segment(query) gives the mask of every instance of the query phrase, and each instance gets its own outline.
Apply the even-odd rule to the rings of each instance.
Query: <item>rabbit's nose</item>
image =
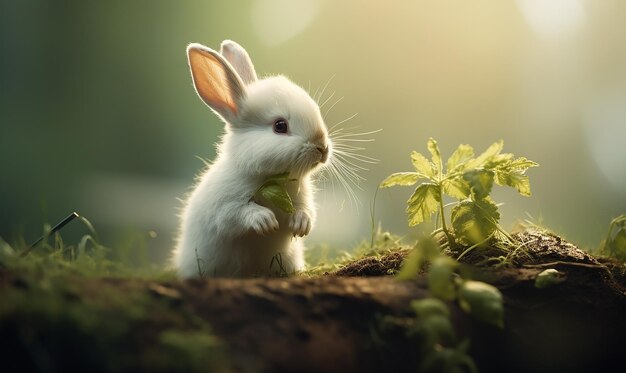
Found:
[[[322,155],[321,162],[324,163],[326,162],[328,158],[329,150],[328,146],[320,147],[322,146],[317,146],[316,148],[321,154]]]

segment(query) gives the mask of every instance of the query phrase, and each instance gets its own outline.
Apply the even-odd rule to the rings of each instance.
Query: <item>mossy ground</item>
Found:
[[[310,270],[293,278],[272,280],[212,280],[178,281],[171,272],[153,268],[132,268],[110,260],[108,250],[93,241],[88,245],[66,245],[58,240],[23,257],[5,243],[0,242],[0,345],[3,371],[38,372],[73,371],[109,372],[114,371],[212,371],[293,369],[303,363],[321,371],[329,361],[343,361],[335,367],[349,370],[357,366],[362,371],[414,368],[419,338],[407,338],[406,329],[414,320],[408,305],[412,299],[429,296],[423,282],[397,282],[390,278],[368,279],[349,279],[341,276],[385,276],[396,272],[412,248],[390,234],[378,232],[372,242],[365,242],[350,253],[319,255]],[[588,312],[600,312],[602,324],[597,329],[609,333],[615,322],[611,312],[604,314],[594,308],[622,309],[624,266],[610,259],[592,257],[550,233],[527,231],[513,235],[520,244],[512,247],[514,254],[504,255],[501,247],[479,248],[466,254],[463,261],[489,270],[473,274],[498,284],[504,292],[508,326],[504,332],[518,333],[529,322],[535,323],[533,313],[551,301],[564,303],[578,317],[568,316],[575,323]],[[488,360],[489,346],[502,332],[466,324],[468,317],[451,305],[456,324],[473,342],[470,353],[476,354],[478,365],[503,367]],[[544,267],[554,267],[570,276],[567,283],[542,292],[533,289],[533,278]],[[500,352],[508,359],[522,358],[509,350]],[[400,322],[381,327],[381,318]],[[605,303],[588,301],[600,295]],[[578,298],[585,300],[583,308],[576,303]],[[588,356],[606,356],[598,351]],[[596,329],[583,328],[589,334]],[[488,258],[501,258],[492,263]]]
[[[158,371],[230,371],[231,367],[227,344],[219,338],[205,318],[199,316],[195,300],[190,301],[181,295],[197,284],[178,281],[172,271],[146,265],[132,265],[110,249],[101,245],[89,234],[75,244],[64,243],[60,234],[55,234],[24,256],[20,255],[29,249],[22,243],[13,247],[0,239],[0,350],[4,363],[2,371],[31,371],[48,372],[77,370],[100,372],[141,370]],[[382,259],[401,246],[398,237],[378,232],[374,243],[364,242],[352,250],[341,252],[320,248],[310,250],[308,260],[315,263],[297,277],[312,278],[332,272],[359,258]]]
[[[0,242],[0,344],[3,371],[37,372],[80,371],[103,372],[141,370],[146,371],[205,371],[211,368],[222,370],[228,367],[224,345],[213,333],[208,323],[195,315],[189,307],[182,303],[175,292],[170,292],[162,284],[174,280],[174,274],[165,270],[127,267],[106,258],[107,249],[94,242],[86,252],[77,253],[78,246],[59,245],[58,238],[56,243],[41,247],[24,257],[4,242]]]

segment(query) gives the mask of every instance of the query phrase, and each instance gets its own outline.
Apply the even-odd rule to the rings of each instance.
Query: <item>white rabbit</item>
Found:
[[[217,149],[217,158],[201,176],[195,188],[187,200],[181,218],[180,235],[172,258],[179,276],[186,278],[201,276],[230,277],[273,276],[281,272],[291,274],[304,268],[303,245],[301,238],[311,231],[316,217],[311,176],[327,162],[331,152],[331,144],[326,127],[317,104],[307,92],[283,76],[275,76],[258,80],[254,67],[245,49],[234,42],[226,40],[222,43],[220,53],[199,44],[190,44],[187,49],[188,60],[195,89],[200,97],[225,123],[225,132]],[[296,210],[293,214],[288,214],[270,204],[254,197],[257,190],[269,177],[286,172],[297,180],[286,185]]]

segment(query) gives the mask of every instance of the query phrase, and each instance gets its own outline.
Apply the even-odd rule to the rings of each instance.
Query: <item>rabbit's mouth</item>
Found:
[[[321,144],[307,143],[295,161],[294,164],[301,173],[308,173],[329,163],[332,151],[329,143]]]
[[[319,169],[319,168],[327,166],[330,162],[331,153],[332,153],[330,146],[324,146],[326,147],[317,146],[315,152],[315,156],[314,154],[315,159],[312,163],[312,171]]]
[[[319,162],[317,163],[326,163],[329,157],[330,153],[330,148],[327,144],[325,147],[319,146],[316,147],[317,151],[319,152],[321,157]]]
[[[293,163],[290,171],[292,175],[297,175],[297,177],[304,176],[308,174],[315,173],[328,164],[329,157],[329,153],[323,154],[317,150],[313,151],[309,150],[308,152],[295,162]]]

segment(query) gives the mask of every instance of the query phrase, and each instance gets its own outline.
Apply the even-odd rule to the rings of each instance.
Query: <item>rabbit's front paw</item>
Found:
[[[266,208],[261,208],[259,209],[255,209],[249,216],[250,228],[260,235],[265,235],[273,232],[279,230],[279,224],[276,218],[274,213],[270,210]]]
[[[289,226],[294,236],[298,236],[302,237],[306,235],[310,232],[312,224],[311,219],[307,212],[303,210],[298,210],[292,214],[289,222]]]

